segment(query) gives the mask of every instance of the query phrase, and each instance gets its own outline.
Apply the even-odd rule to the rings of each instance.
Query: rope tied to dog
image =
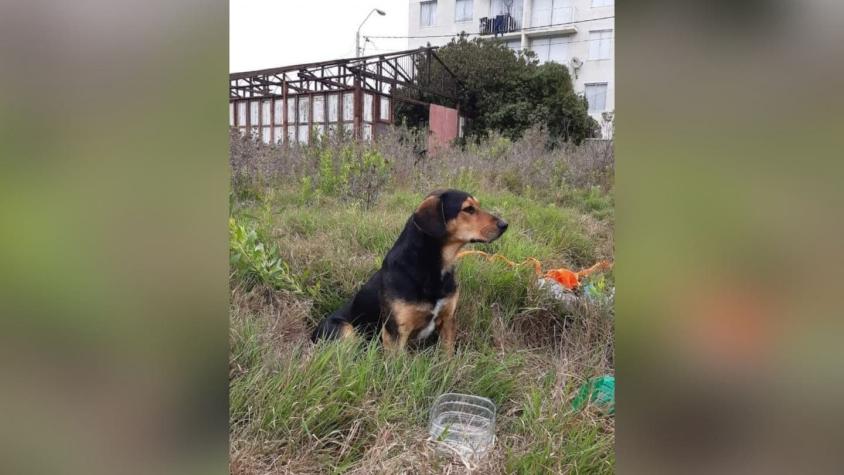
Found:
[[[479,255],[491,262],[497,259],[512,267],[519,267],[528,263],[533,264],[533,268],[537,278],[545,278],[553,280],[569,290],[574,290],[579,287],[581,278],[585,277],[593,273],[611,268],[614,263],[604,260],[599,261],[592,266],[578,271],[574,271],[564,268],[551,269],[543,273],[541,262],[533,257],[529,257],[521,262],[517,263],[499,254],[491,254],[477,250],[466,250],[458,253],[456,257],[459,259],[466,256],[473,255]]]

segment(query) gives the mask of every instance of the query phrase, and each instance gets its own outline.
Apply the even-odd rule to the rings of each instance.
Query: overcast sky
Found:
[[[407,36],[409,0],[230,0],[230,53],[229,64],[230,72],[244,71],[354,56],[355,32],[372,7],[386,11],[387,16],[372,15],[361,30],[361,44],[364,45],[363,35],[396,36]],[[366,54],[407,49],[407,39],[373,39],[373,43],[366,44]]]

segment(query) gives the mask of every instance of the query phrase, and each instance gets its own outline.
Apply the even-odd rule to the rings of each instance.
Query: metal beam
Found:
[[[448,81],[448,75],[454,80],[455,88],[460,86],[453,73],[433,51],[437,48],[429,47],[384,54],[378,54],[357,58],[348,58],[253,71],[234,73],[230,75],[230,97],[256,98],[267,97],[277,97],[282,94],[272,93],[270,88],[274,86],[283,88],[281,92],[289,90],[299,94],[330,92],[357,88],[382,95],[387,84],[415,89],[433,96],[451,101],[456,100],[456,92],[441,90],[451,85],[443,82],[435,87],[431,84],[433,62],[438,62],[447,76],[436,76],[442,81]],[[427,84],[420,84],[418,79],[421,71],[427,78]]]

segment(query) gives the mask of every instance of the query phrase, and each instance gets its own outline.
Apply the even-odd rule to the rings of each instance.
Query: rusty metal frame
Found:
[[[253,100],[271,100],[270,137],[273,142],[281,139],[285,144],[289,141],[288,128],[294,126],[294,136],[298,137],[300,124],[297,119],[300,110],[297,99],[293,117],[288,117],[288,101],[305,97],[309,100],[308,128],[313,129],[313,95],[325,95],[324,105],[325,109],[324,118],[328,116],[328,94],[338,94],[338,106],[340,110],[338,128],[351,121],[354,137],[361,138],[364,126],[363,115],[364,94],[371,94],[373,98],[372,119],[368,124],[372,127],[372,137],[377,136],[377,123],[388,123],[394,120],[394,100],[424,105],[430,103],[392,94],[393,88],[413,89],[423,93],[433,102],[443,105],[457,102],[459,82],[455,75],[436,54],[436,47],[425,47],[417,49],[360,57],[310,63],[230,74],[229,102],[233,104],[235,126],[251,131],[257,124],[252,124],[249,103]],[[380,96],[390,97],[389,121],[380,120]],[[343,110],[343,98],[345,94],[353,94],[352,117],[345,117]],[[282,123],[276,125],[275,102],[283,98]],[[245,124],[241,127],[238,106],[242,102],[247,102]],[[262,108],[259,104],[259,116],[258,133],[263,134]],[[431,71],[438,67],[447,73],[431,76]],[[281,137],[277,137],[276,127],[281,127]]]
[[[280,97],[286,93],[293,94],[301,94],[355,90],[357,83],[362,91],[378,94],[389,94],[391,87],[397,86],[416,89],[447,101],[457,100],[457,82],[450,70],[435,53],[435,46],[391,53],[303,64],[260,70],[234,73],[230,74],[229,96],[231,101],[242,99],[254,99],[266,97]],[[419,80],[419,68],[430,72],[434,64],[438,64],[452,77],[453,81],[444,81],[436,87],[422,86]]]

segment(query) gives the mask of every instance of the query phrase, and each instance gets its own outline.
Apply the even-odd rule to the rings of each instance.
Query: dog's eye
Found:
[[[471,206],[465,208],[461,211],[467,212],[469,214],[474,214],[475,212],[475,208]]]

